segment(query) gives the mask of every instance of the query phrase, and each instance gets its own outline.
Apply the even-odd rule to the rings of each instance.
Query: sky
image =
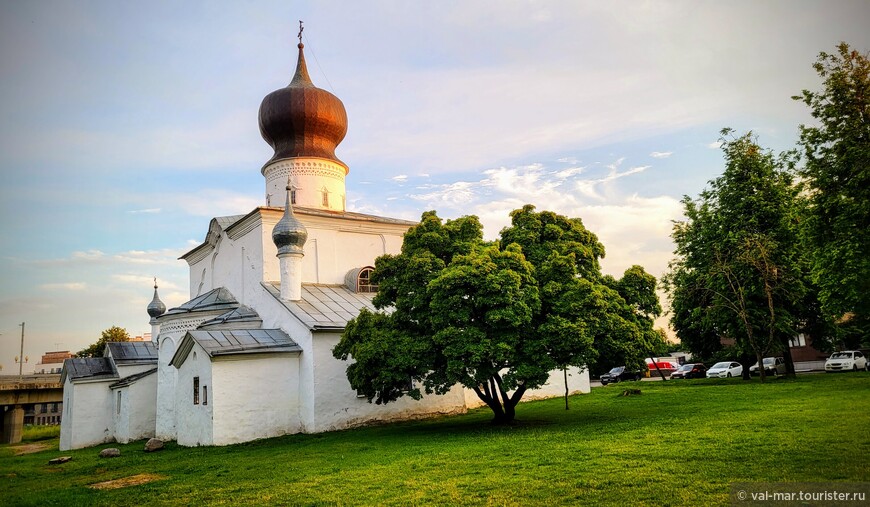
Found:
[[[527,203],[580,219],[606,246],[603,270],[618,277],[635,263],[659,278],[672,257],[671,223],[682,218],[682,196],[696,197],[725,167],[718,143],[722,127],[755,132],[761,145],[775,152],[795,148],[799,124],[813,122],[805,106],[791,96],[822,85],[811,66],[820,51],[832,52],[841,40],[864,52],[870,49],[870,1],[441,1],[246,1],[0,1],[0,337],[0,374],[16,374],[23,321],[28,371],[47,350],[81,350],[115,324],[136,336],[150,331],[146,309],[157,276],[161,299],[171,308],[190,299],[187,264],[177,258],[204,240],[211,217],[245,213],[266,202],[261,167],[273,154],[258,132],[257,113],[262,97],[288,83],[295,68],[298,20],[303,20],[306,57],[314,84],[339,96],[347,109],[350,130],[335,153],[349,166],[347,210],[413,220],[432,208],[445,218],[477,214],[490,240],[509,222],[508,212]]]

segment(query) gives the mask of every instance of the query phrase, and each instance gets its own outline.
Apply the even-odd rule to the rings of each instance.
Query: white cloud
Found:
[[[128,211],[128,213],[133,214],[152,214],[159,213],[161,212],[161,208],[146,208],[148,209],[132,210]]]
[[[708,144],[707,147],[711,149],[718,149],[722,146],[722,142],[720,141],[716,141]]]
[[[404,174],[403,174],[392,177],[391,179],[394,181],[402,183],[406,182],[408,178],[408,176]]]
[[[666,152],[665,152],[654,151],[650,153],[650,157],[659,159],[668,158],[674,153],[670,151]]]

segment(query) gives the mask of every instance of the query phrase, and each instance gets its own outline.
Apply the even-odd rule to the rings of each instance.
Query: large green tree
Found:
[[[113,342],[125,342],[130,341],[131,337],[125,329],[117,326],[113,326],[101,332],[101,336],[97,341],[86,348],[80,351],[75,355],[78,357],[101,357],[103,353],[106,343]]]
[[[472,390],[493,412],[496,423],[514,420],[516,405],[527,390],[543,386],[552,370],[586,366],[598,357],[597,345],[618,349],[619,356],[639,362],[644,353],[646,330],[640,329],[638,308],[652,306],[648,294],[638,294],[632,304],[623,299],[617,289],[606,286],[598,265],[605,249],[580,221],[548,212],[535,212],[531,205],[511,213],[512,224],[503,230],[499,242],[484,242],[478,217],[468,216],[444,222],[433,212],[424,212],[420,224],[407,231],[400,254],[378,257],[372,279],[380,288],[373,301],[378,312],[364,311],[348,325],[333,353],[338,359],[353,359],[346,372],[352,387],[377,403],[387,403],[407,394],[419,400],[423,392],[444,394],[458,383]],[[625,282],[640,291],[644,288]]]
[[[841,42],[835,54],[821,53],[813,67],[824,81],[823,88],[818,91],[805,90],[794,99],[803,101],[810,109],[816,123],[800,127],[800,143],[806,160],[799,173],[805,183],[808,202],[804,231],[812,258],[813,281],[818,285],[822,311],[830,318],[862,323],[864,339],[868,340],[867,323],[870,318],[870,238],[870,118],[870,61],[867,53],[862,54]]]
[[[729,129],[724,129],[722,143],[726,164],[723,175],[712,181],[696,201],[686,196],[683,201],[686,221],[675,224],[672,236],[676,246],[676,257],[663,281],[672,299],[672,324],[683,342],[699,353],[710,355],[720,348],[721,337],[735,339],[741,351],[753,355],[758,362],[769,352],[780,351],[789,355],[788,340],[797,333],[803,319],[801,306],[806,294],[796,230],[796,189],[789,174],[787,160],[775,157],[759,147],[751,133],[735,138]]]

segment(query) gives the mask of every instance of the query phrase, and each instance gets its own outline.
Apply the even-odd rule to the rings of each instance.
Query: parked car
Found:
[[[825,364],[825,372],[844,371],[857,371],[861,369],[866,369],[868,361],[861,351],[840,351],[832,354],[827,360]]]
[[[680,366],[668,361],[658,361],[654,363],[647,361],[646,365],[650,373],[650,376],[658,376],[660,370],[663,375],[669,375],[673,373],[679,369]]]
[[[681,379],[704,378],[707,368],[701,363],[686,363],[679,368],[669,377],[672,379]]]
[[[740,377],[743,373],[743,366],[738,362],[733,361],[729,362],[720,362],[713,365],[706,373],[707,378],[721,378]]]
[[[609,383],[617,383],[621,381],[628,380],[639,381],[643,374],[639,371],[632,371],[623,366],[613,368],[607,373],[601,375],[600,379],[601,385],[606,385]]]
[[[780,357],[767,357],[763,359],[764,368],[767,375],[775,376],[781,374],[785,374],[786,370],[784,358]],[[757,363],[750,367],[750,375],[759,375],[758,367],[758,363]]]

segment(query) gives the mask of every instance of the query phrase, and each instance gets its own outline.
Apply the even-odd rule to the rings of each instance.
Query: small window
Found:
[[[326,188],[323,188],[322,193],[322,204],[325,208],[329,206],[329,201],[328,192]]]
[[[194,377],[193,380],[193,404],[198,406],[199,402],[199,377]]]
[[[378,285],[371,283],[371,276],[373,272],[373,268],[367,267],[360,270],[357,279],[357,293],[372,293],[378,291]]]
[[[116,413],[119,414],[121,413],[122,391],[121,393],[120,389],[117,393],[116,408]]]
[[[41,406],[40,413],[47,413],[48,409],[48,405],[46,404],[42,404]]]
[[[205,384],[203,387],[203,405],[208,405],[208,392],[207,387]]]

